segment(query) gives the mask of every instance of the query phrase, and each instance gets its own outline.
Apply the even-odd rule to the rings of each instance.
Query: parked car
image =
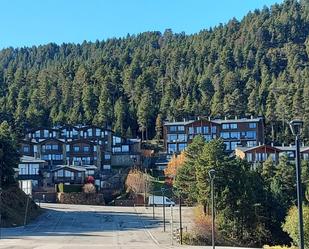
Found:
[[[175,202],[171,201],[168,197],[158,196],[149,196],[148,203],[149,206],[153,206],[151,205],[158,206],[164,206],[162,205],[169,206],[175,206]]]

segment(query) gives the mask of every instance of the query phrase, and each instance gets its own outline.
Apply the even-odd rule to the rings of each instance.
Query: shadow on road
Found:
[[[80,211],[72,210],[65,208],[50,209],[46,209],[46,212],[30,224],[26,225],[26,227],[10,228],[2,228],[2,238],[7,239],[12,239],[21,237],[44,236],[104,236],[104,232],[119,232],[123,231],[144,229],[145,225],[149,228],[154,228],[160,226],[160,221],[143,215],[138,215],[134,212],[112,211]]]

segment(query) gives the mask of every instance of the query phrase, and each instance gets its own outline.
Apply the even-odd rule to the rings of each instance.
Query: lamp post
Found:
[[[211,183],[211,192],[212,208],[212,248],[215,249],[215,213],[214,196],[214,180],[216,172],[214,169],[212,169],[208,172]]]
[[[161,189],[163,196],[163,219],[164,233],[166,231],[165,216],[165,188],[162,187]]]
[[[296,171],[297,191],[297,200],[298,210],[299,230],[299,249],[304,249],[304,238],[303,221],[302,200],[302,192],[301,171],[300,150],[300,138],[301,130],[303,125],[303,121],[301,120],[292,120],[290,123],[290,128],[292,132],[292,133],[295,137],[296,154],[295,157]]]

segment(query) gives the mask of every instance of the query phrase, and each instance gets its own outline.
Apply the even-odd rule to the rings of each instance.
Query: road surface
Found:
[[[162,217],[163,209],[159,207],[155,209],[155,220],[152,216],[152,208],[138,207],[87,206],[81,205],[44,204],[43,207],[48,210],[34,222],[23,227],[4,229],[1,230],[0,248],[13,249],[94,249],[98,248],[111,249],[128,249],[181,248],[192,248],[178,245],[175,240],[172,246],[171,233],[171,212],[170,208],[166,208],[166,232],[163,232],[163,226]],[[176,206],[173,210],[173,220],[175,230],[179,225],[179,214]],[[184,208],[184,226],[190,226],[189,220],[191,208]]]

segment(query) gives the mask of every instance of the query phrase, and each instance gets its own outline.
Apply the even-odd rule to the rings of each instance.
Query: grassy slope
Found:
[[[4,190],[2,194],[1,206],[0,208],[2,216],[1,227],[9,227],[20,226],[24,224],[25,210],[26,212],[27,197],[24,192],[17,187],[15,185]],[[28,214],[27,223],[32,220],[39,216],[43,211],[30,199],[28,206]]]

